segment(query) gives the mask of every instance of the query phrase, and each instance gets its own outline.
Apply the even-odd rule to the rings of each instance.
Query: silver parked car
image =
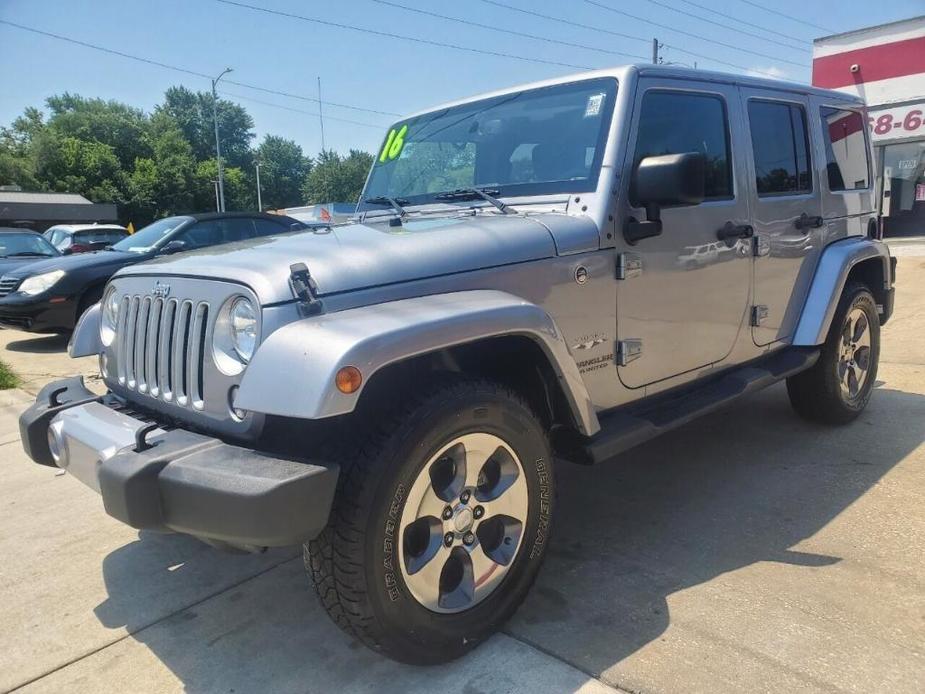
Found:
[[[214,545],[250,549],[304,542],[305,563],[321,601],[335,622],[373,648],[405,662],[436,663],[459,656],[486,638],[517,610],[540,568],[555,517],[555,467],[562,461],[595,464],[764,386],[786,379],[791,402],[799,415],[830,424],[848,424],[866,407],[876,377],[882,325],[892,313],[894,266],[878,235],[864,104],[844,94],[760,79],[648,65],[597,71],[482,95],[404,118],[389,130],[370,172],[354,223],[227,245],[124,268],[110,281],[100,304],[85,315],[71,340],[72,356],[97,354],[108,393],[98,398],[75,379],[51,383],[21,419],[24,446],[35,462],[63,468],[100,493],[106,513],[136,528],[167,529],[196,536]]]

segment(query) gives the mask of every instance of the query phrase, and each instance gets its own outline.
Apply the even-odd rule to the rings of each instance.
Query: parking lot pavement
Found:
[[[98,363],[96,357],[86,357],[78,359],[70,359],[66,352],[68,336],[34,334],[16,330],[0,328],[0,360],[12,368],[21,379],[21,389],[34,394],[50,380],[82,374],[88,387],[99,390],[102,386],[99,376]]]
[[[529,599],[504,632],[456,663],[436,669],[399,666],[366,650],[332,626],[309,593],[296,550],[281,550],[258,556],[226,556],[180,536],[140,535],[105,516],[97,496],[72,479],[28,463],[16,440],[15,416],[28,400],[23,394],[0,391],[0,692],[25,684],[24,691],[411,691],[478,692],[607,690],[608,685],[635,692],[925,691],[925,362],[925,255],[900,255],[896,315],[885,328],[878,385],[867,412],[851,427],[829,428],[806,424],[792,414],[780,385],[594,468],[560,466],[557,525],[547,562]]]

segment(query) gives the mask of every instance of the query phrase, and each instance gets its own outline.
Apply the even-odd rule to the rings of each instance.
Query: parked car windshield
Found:
[[[187,216],[178,216],[161,219],[141,229],[136,233],[125,238],[112,246],[113,250],[140,253],[145,253],[152,250],[169,234],[183,224],[193,219]]]
[[[60,255],[58,251],[42,236],[36,233],[24,232],[22,233],[0,233],[0,257],[26,257],[30,256],[43,257],[51,257]]]
[[[527,90],[442,109],[397,123],[389,131],[376,159],[359,210],[381,209],[388,197],[407,205],[433,202],[441,198],[436,194],[462,189],[481,188],[498,196],[528,195],[581,192],[595,189],[617,88],[616,81],[609,77]],[[365,202],[377,198],[377,203]]]

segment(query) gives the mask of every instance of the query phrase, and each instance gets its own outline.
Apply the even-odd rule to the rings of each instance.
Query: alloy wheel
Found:
[[[427,461],[410,489],[399,525],[399,559],[405,584],[416,600],[429,610],[442,613],[455,613],[471,608],[489,596],[504,579],[520,549],[529,507],[529,495],[522,465],[513,449],[499,437],[486,433],[469,433],[452,440]]]

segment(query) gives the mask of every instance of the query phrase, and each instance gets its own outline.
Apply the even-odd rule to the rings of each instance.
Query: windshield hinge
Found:
[[[641,339],[632,339],[619,340],[617,344],[617,364],[620,366],[626,366],[626,365],[642,356],[643,347]]]
[[[323,311],[323,302],[316,298],[317,292],[317,286],[304,263],[290,264],[290,283],[295,297],[298,301],[300,314],[305,317],[315,315]]]

